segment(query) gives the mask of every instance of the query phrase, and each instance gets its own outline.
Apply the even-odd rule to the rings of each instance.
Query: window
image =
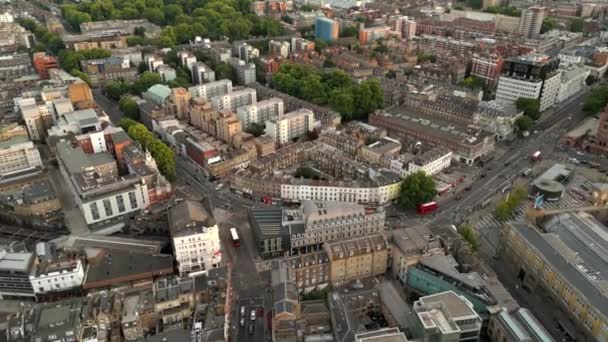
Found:
[[[135,192],[129,192],[129,197],[131,208],[134,209],[138,208],[137,200],[136,197]]]
[[[104,199],[103,202],[105,213],[105,215],[109,217],[109,216],[113,216],[113,212],[111,204],[109,199]]]
[[[118,195],[117,197],[116,195],[116,200],[118,208],[119,213],[121,213],[125,211],[124,199],[122,195]]]
[[[94,220],[98,220],[100,218],[99,214],[99,210],[96,202],[94,202],[89,205],[89,208],[91,212],[92,217]]]

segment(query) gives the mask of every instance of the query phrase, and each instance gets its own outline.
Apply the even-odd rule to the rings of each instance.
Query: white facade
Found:
[[[84,278],[84,268],[80,260],[53,264],[42,272],[30,275],[30,279],[35,295],[52,292],[59,292],[79,287],[82,285]],[[39,269],[42,265],[38,265]]]
[[[202,84],[206,82],[215,82],[215,72],[209,67],[205,64],[201,62],[198,62],[191,65],[191,74],[192,80],[194,84]]]
[[[285,58],[289,57],[290,48],[290,44],[289,42],[285,42],[270,40],[269,45],[270,54],[274,56],[279,56]]]
[[[221,96],[232,92],[232,81],[225,79],[200,85],[197,85],[189,88],[189,93],[190,91],[192,97],[200,97],[208,100],[212,98],[217,96]]]
[[[5,12],[0,14],[0,23],[10,23],[14,22],[14,18],[12,14],[8,12]]]
[[[581,67],[571,66],[562,71],[561,75],[559,91],[556,99],[556,103],[560,103],[567,100],[581,91],[587,86],[585,81],[590,74],[590,71]]]
[[[537,6],[532,6],[527,9],[523,10],[520,16],[519,28],[518,32],[528,37],[534,37],[539,35],[542,26],[542,22],[544,18],[544,8]]]
[[[561,54],[561,52],[558,56],[559,60],[560,58],[560,63],[578,64],[583,62],[584,60],[585,59],[581,56],[579,56],[568,54]]]
[[[280,145],[286,144],[295,138],[303,136],[308,132],[312,131],[314,127],[314,114],[311,110],[302,108],[302,109],[288,113],[274,120],[266,121],[266,127],[265,132],[275,140]]]
[[[192,66],[197,62],[197,58],[189,52],[185,51],[180,51],[178,54],[178,58],[180,61],[180,65],[183,66],[187,67],[188,69],[192,70]]]
[[[265,123],[266,121],[276,119],[284,114],[284,104],[282,99],[278,98],[269,98],[271,99],[264,100],[251,105],[237,108],[236,114],[239,120],[242,124],[244,128],[249,128],[252,123],[261,124]]]
[[[220,266],[221,262],[221,251],[219,233],[219,229],[217,225],[210,227],[202,227],[197,231],[190,234],[177,236],[173,237],[173,242],[175,257],[178,264],[178,269],[181,276],[192,271],[207,270]]]
[[[286,201],[300,202],[304,200],[323,201],[335,201],[355,203],[367,203],[384,204],[396,198],[399,191],[399,182],[385,185],[381,185],[376,187],[350,187],[346,185],[343,186],[337,185],[285,184],[281,184],[281,198]]]
[[[220,96],[216,96],[211,99],[211,103],[214,110],[218,111],[229,110],[235,113],[237,108],[257,103],[257,99],[256,90],[249,88],[244,89],[228,93]]]
[[[8,140],[0,142],[0,178],[10,178],[12,175],[21,173],[39,168],[42,168],[42,161],[38,150],[33,143],[27,137],[17,136]]]
[[[424,171],[427,175],[432,175],[436,174],[440,172],[444,169],[450,167],[453,154],[450,150],[444,154],[437,157],[439,158],[434,158],[423,164],[419,165],[415,162],[408,163],[408,171],[410,174],[419,171]]]
[[[510,102],[514,103],[519,97],[535,99],[539,99],[540,103],[540,111],[543,111],[554,104],[558,94],[560,85],[560,73],[558,73],[544,80],[526,80],[505,76],[501,76],[499,80],[496,96],[497,101]]]
[[[120,193],[115,193],[97,197],[93,199],[82,199],[78,198],[77,202],[87,224],[93,224],[145,209],[149,204],[148,192],[146,184],[135,184],[135,185],[121,189]]]

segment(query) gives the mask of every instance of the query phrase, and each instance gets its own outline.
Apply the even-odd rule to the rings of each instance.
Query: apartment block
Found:
[[[281,41],[270,40],[269,43],[269,55],[273,57],[280,57],[285,58],[289,57],[290,47],[290,43]]]
[[[218,111],[222,111],[227,110],[235,112],[237,108],[248,105],[255,104],[257,101],[256,90],[249,88],[239,90],[230,92],[223,95],[216,96],[211,98],[211,103],[213,108]]]
[[[35,262],[35,254],[26,252],[16,253],[0,250],[0,299],[7,300],[20,300],[24,299],[31,300],[35,299],[35,295],[29,277],[33,266]]]
[[[382,234],[374,234],[345,240],[326,243],[324,247],[330,261],[330,283],[334,286],[343,286],[353,281],[376,276],[385,273],[388,265],[388,243]]]
[[[228,61],[233,67],[236,73],[237,79],[237,83],[241,85],[246,85],[252,83],[256,81],[256,67],[254,63],[248,63],[244,61],[237,58],[232,58]]]
[[[266,121],[266,134],[274,138],[278,145],[284,145],[299,137],[303,136],[314,129],[314,114],[311,110],[303,108],[286,114],[273,120]]]
[[[129,59],[121,57],[109,57],[109,58],[90,60],[85,60],[80,62],[81,70],[88,75],[91,82],[91,86],[96,87],[103,87],[107,82],[122,79],[129,82],[134,81],[137,77],[137,67],[131,67]]]
[[[197,62],[191,65],[191,72],[192,82],[199,85],[208,82],[215,82],[215,71],[208,66],[202,62]]]
[[[22,176],[32,172],[42,170],[43,165],[40,154],[37,148],[28,137],[20,136],[14,136],[0,142],[0,181],[6,181],[6,180]]]
[[[68,47],[77,51],[99,48],[104,49],[127,48],[126,35],[122,35],[119,31],[103,31],[101,32],[95,32],[72,35],[63,35],[63,41]]]
[[[284,115],[284,104],[282,100],[278,98],[271,98],[266,100],[260,101],[254,104],[237,108],[236,113],[244,128],[250,128],[252,123],[259,124],[264,124],[266,121],[275,119]]]
[[[487,86],[493,88],[497,86],[504,62],[504,59],[500,56],[494,54],[488,55],[477,55],[477,54],[473,56],[471,70],[470,74],[477,77],[482,78]]]
[[[232,92],[232,82],[229,80],[220,80],[190,87],[189,90],[193,98],[200,97],[206,100],[210,100],[211,98],[224,95]]]
[[[325,17],[317,17],[315,20],[315,37],[323,40],[327,42],[331,42],[337,40],[339,36],[340,27],[340,23],[338,21]]]
[[[358,34],[359,42],[362,44],[367,44],[375,41],[379,39],[387,39],[390,31],[390,27],[386,26],[381,26],[379,27],[374,27],[364,28],[360,30]]]
[[[523,10],[520,16],[519,27],[518,31],[522,34],[527,37],[535,37],[539,35],[541,30],[542,24],[544,18],[544,14],[545,8],[540,6],[532,6],[524,10]]]
[[[41,79],[48,79],[49,77],[48,70],[54,68],[59,68],[57,59],[55,57],[48,55],[44,52],[38,52],[33,54],[32,61],[34,68],[38,74]]]

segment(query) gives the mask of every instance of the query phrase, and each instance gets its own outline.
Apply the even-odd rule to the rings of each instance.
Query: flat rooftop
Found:
[[[495,136],[494,134],[483,130],[467,126],[451,121],[444,120],[433,116],[424,115],[419,113],[415,113],[410,109],[399,106],[394,106],[384,110],[380,115],[402,120],[413,128],[427,132],[430,136],[436,136],[444,139],[457,140],[462,144],[475,145],[487,138]]]
[[[0,270],[9,270],[21,272],[29,272],[29,268],[32,262],[34,256],[33,253],[12,253],[0,250]]]
[[[527,243],[537,251],[551,267],[555,271],[585,297],[588,303],[592,305],[604,316],[608,318],[608,298],[605,294],[606,265],[607,256],[605,247],[606,239],[600,238],[601,244],[597,244],[593,239],[598,237],[597,232],[593,232],[594,229],[585,229],[582,237],[576,236],[576,231],[580,232],[580,226],[571,231],[563,225],[580,222],[575,219],[550,228],[550,233],[542,233],[533,227],[523,223],[510,223],[512,230],[525,239]],[[578,246],[579,249],[574,250],[570,248]],[[586,246],[583,241],[589,241]],[[596,270],[604,270],[597,272],[593,274]],[[604,233],[606,228],[602,226]]]

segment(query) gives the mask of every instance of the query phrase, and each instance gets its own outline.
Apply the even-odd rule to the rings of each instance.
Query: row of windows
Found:
[[[105,217],[110,217],[114,216],[114,212],[111,203],[110,199],[107,198],[102,201]],[[94,220],[100,220],[100,213],[97,201],[89,204],[91,215]],[[115,196],[119,215],[126,211],[123,194]],[[128,193],[131,209],[138,209],[137,199],[134,191]]]

